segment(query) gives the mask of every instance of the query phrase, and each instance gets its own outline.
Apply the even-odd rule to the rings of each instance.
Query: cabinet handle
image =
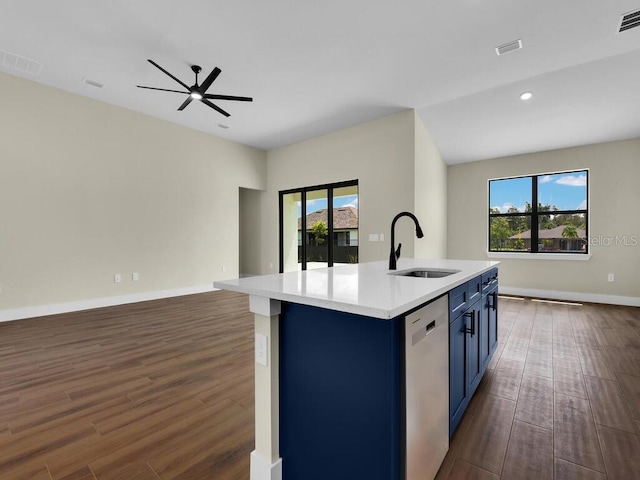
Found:
[[[493,303],[492,308],[495,312],[497,309],[497,292],[494,292],[491,294],[493,298]]]
[[[464,331],[465,333],[469,333],[472,339],[475,334],[475,310],[472,310],[464,313],[464,316],[467,316],[471,318],[471,328],[469,328],[465,326]]]

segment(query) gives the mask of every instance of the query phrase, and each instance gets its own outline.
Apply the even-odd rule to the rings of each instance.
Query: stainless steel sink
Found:
[[[413,269],[409,270],[395,272],[390,272],[389,275],[406,276],[420,278],[442,278],[460,272],[460,270],[449,270],[427,269]]]

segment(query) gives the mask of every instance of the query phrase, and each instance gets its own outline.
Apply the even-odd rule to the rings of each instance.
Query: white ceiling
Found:
[[[417,110],[448,164],[640,136],[640,28],[617,34],[620,15],[640,8],[640,0],[539,0],[526,2],[510,0],[397,0],[393,2],[378,0],[180,0],[3,0],[0,18],[0,49],[32,59],[43,65],[36,77],[1,66],[0,70],[262,149],[282,146],[410,108]],[[149,57],[189,85],[193,83],[192,63],[203,67],[200,81],[217,65],[223,71],[208,92],[253,97],[254,103],[218,101],[231,115],[228,119],[197,101],[181,112],[175,111],[185,98],[177,94],[138,89],[136,84],[180,90],[180,86],[146,61]],[[524,48],[498,58],[494,47],[521,38]],[[106,85],[100,90],[81,82],[85,77]],[[534,92],[533,100],[522,102],[518,94],[526,90]]]

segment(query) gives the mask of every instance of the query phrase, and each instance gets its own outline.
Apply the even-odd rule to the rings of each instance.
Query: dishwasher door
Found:
[[[431,480],[435,477],[449,447],[449,358],[448,295],[445,295],[405,317],[405,341],[406,371],[405,376],[406,410],[406,480]]]

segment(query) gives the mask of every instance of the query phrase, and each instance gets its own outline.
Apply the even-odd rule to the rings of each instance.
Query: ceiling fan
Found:
[[[198,85],[198,75],[202,70],[200,66],[192,64],[191,69],[195,74],[195,84],[190,87],[149,58],[147,61],[184,87],[186,91],[175,90],[137,85],[140,88],[185,94],[189,95],[186,100],[182,103],[178,109],[180,111],[187,107],[193,100],[198,100],[217,111],[228,118],[230,114],[210,101],[211,100],[229,100],[251,102],[254,100],[250,97],[246,97],[225,95],[211,94],[205,93],[221,72],[218,67],[214,68],[201,85]]]

